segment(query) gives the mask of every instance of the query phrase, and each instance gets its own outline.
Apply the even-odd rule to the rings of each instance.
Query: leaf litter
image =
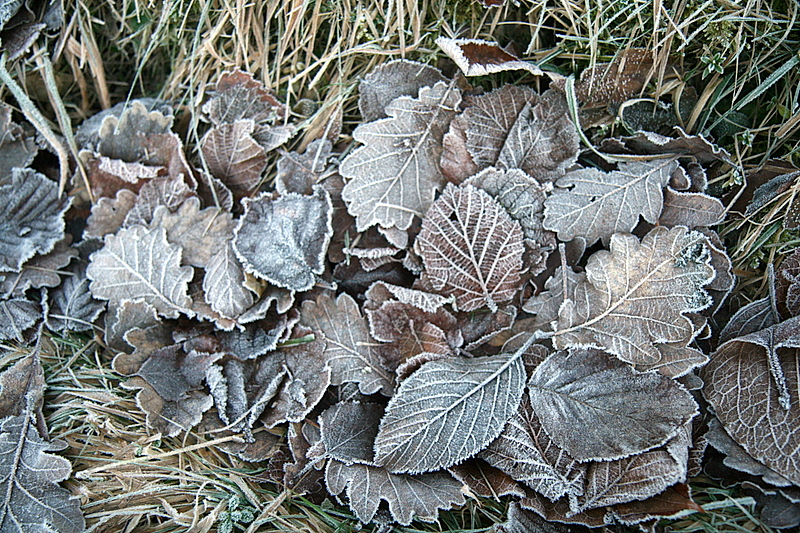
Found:
[[[730,163],[730,156],[707,140],[676,129],[675,138],[642,131],[632,137],[607,139],[599,149],[637,159],[599,167],[582,158],[566,95],[556,82],[542,93],[511,84],[482,95],[430,66],[404,60],[385,63],[362,81],[360,106],[364,121],[354,132],[355,149],[343,152],[327,140],[313,141],[303,153],[282,151],[275,186],[265,182],[267,161],[295,132],[286,107],[249,74],[237,70],[220,75],[200,113],[208,128],[191,158],[172,131],[174,113],[168,105],[142,102],[88,121],[78,137],[97,201],[82,239],[72,245],[64,235],[71,202],[58,197],[56,183],[30,168],[29,147],[16,129],[2,150],[21,166],[0,179],[15,202],[0,213],[3,252],[0,337],[26,343],[35,337],[39,319],[54,331],[99,329],[116,354],[112,367],[136,394],[149,431],[172,435],[209,427],[239,440],[223,449],[248,461],[273,461],[282,481],[298,491],[328,491],[363,521],[435,521],[439,511],[464,504],[466,493],[514,499],[505,531],[525,530],[526,524],[632,525],[697,509],[686,484],[705,448],[700,412],[711,419],[710,443],[767,495],[799,487],[797,457],[800,279],[795,258],[778,270],[772,298],[744,307],[731,318],[713,354],[703,341],[734,281],[731,262],[712,227],[724,218],[724,205],[706,192],[708,168]],[[55,531],[80,531],[84,520],[58,482],[69,476],[69,467],[36,423],[37,405],[23,401],[1,421],[4,443],[43,465],[37,496],[6,500],[3,521],[34,505],[64,511]],[[628,74],[624,58],[582,76],[579,97],[604,112],[625,101],[643,84],[644,66]],[[467,75],[518,68],[539,73],[490,43],[442,39]],[[0,377],[4,394],[21,370],[14,366]],[[710,409],[701,408],[690,388],[700,387]],[[289,447],[281,451],[274,432],[286,432]],[[628,75],[619,90],[603,86]]]

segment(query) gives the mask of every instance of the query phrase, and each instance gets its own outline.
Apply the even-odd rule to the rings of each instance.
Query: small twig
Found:
[[[5,51],[0,58],[0,79],[9,89],[17,101],[24,116],[34,127],[51,145],[55,151],[59,160],[60,177],[59,182],[59,197],[63,194],[69,175],[69,154],[56,135],[49,126],[48,122],[36,107],[24,91],[11,76],[6,68],[7,57]]]

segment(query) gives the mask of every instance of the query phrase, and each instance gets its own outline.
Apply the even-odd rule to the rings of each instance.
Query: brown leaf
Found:
[[[649,364],[638,364],[634,365],[635,369],[641,372],[657,371],[660,374],[673,379],[684,376],[694,369],[705,365],[709,360],[709,356],[697,349],[688,346],[683,342],[668,344],[655,344],[661,356],[657,363]]]
[[[608,461],[638,454],[662,445],[675,436],[682,427],[698,413],[698,407],[690,394],[671,379],[656,373],[640,373],[632,370],[630,366],[599,350],[588,348],[573,348],[566,352],[557,352],[551,355],[535,369],[528,383],[529,394],[537,415],[548,436],[572,457],[580,461]]]
[[[447,80],[438,69],[418,62],[402,59],[398,59],[381,64],[364,77],[359,84],[359,107],[363,121],[368,122],[387,117],[385,107],[397,98],[403,96],[417,98],[420,88],[432,86],[438,82],[446,82]]]
[[[234,123],[240,120],[252,120],[257,123],[283,118],[286,112],[285,106],[277,100],[273,94],[265,88],[261,82],[253,78],[251,74],[238,70],[223,72],[219,78],[211,98],[202,106],[202,111],[211,122],[216,125]]]
[[[448,469],[449,473],[466,486],[474,495],[489,498],[499,499],[501,496],[512,495],[520,497],[524,497],[524,489],[510,476],[480,459],[472,458]]]
[[[673,227],[677,225],[683,225],[691,228],[713,226],[721,223],[725,215],[725,208],[720,200],[702,193],[688,192],[678,192],[669,187],[664,189],[663,208],[657,224],[668,227]]]
[[[28,415],[32,415],[37,419],[37,423],[43,423],[44,419],[41,412],[45,382],[44,374],[39,357],[35,352],[17,361],[13,366],[0,373],[0,418]]]
[[[318,297],[316,301],[305,301],[302,306],[301,323],[314,331],[318,338],[325,341],[325,353],[331,369],[331,383],[336,386],[346,382],[354,382],[359,384],[360,391],[365,394],[372,394],[379,391],[387,396],[391,395],[394,385],[393,375],[382,367],[374,341],[369,334],[367,321],[361,316],[357,303],[348,294],[342,293],[336,300],[324,295]]]
[[[135,203],[127,213],[122,226],[127,228],[138,224],[147,225],[151,223],[155,210],[160,207],[165,208],[172,212],[176,211],[184,201],[195,195],[182,178],[160,177],[151,180],[141,187]]]
[[[255,130],[255,123],[251,120],[240,120],[233,123],[223,123],[213,128],[206,134],[201,142],[201,151],[204,158],[212,175],[221,181],[240,198],[247,195],[257,187],[261,181],[263,173],[267,164],[267,156],[265,150],[257,144],[252,135]]]
[[[493,198],[483,191],[468,185],[457,187],[449,184],[438,200],[434,203],[423,221],[422,230],[415,244],[423,261],[430,285],[439,293],[455,296],[458,308],[463,311],[471,311],[486,306],[495,311],[498,303],[510,300],[519,288],[521,283],[522,255],[524,250],[522,229]]]
[[[563,449],[556,445],[544,430],[534,410],[528,397],[524,396],[518,411],[509,421],[500,436],[479,454],[480,458],[553,501],[567,495],[577,496],[583,492],[583,478],[586,467],[580,464]]]
[[[670,137],[647,131],[640,132],[630,137],[625,137],[621,139],[626,150],[630,153],[641,155],[652,155],[671,154],[690,158],[700,164],[705,166],[718,162],[723,162],[735,167],[730,155],[726,150],[712,143],[701,135],[689,135],[681,127],[675,127],[673,131],[678,136]],[[696,192],[704,192],[693,184],[692,188]]]
[[[441,188],[443,179],[439,166],[442,139],[461,99],[460,92],[455,87],[439,82],[433,86],[420,89],[418,98],[402,97],[396,99],[385,108],[389,117],[358,126],[353,134],[353,139],[363,144],[343,160],[340,166],[340,173],[349,180],[341,193],[351,215],[356,217],[358,231],[362,232],[377,223],[386,228],[395,226],[400,230],[409,229],[415,215],[422,217],[433,201],[435,191]]]
[[[785,316],[790,317],[800,315],[800,249],[796,249],[792,254],[785,257],[775,275],[775,295],[778,310]]]
[[[231,245],[228,241],[210,258],[205,266],[206,270],[203,280],[203,289],[206,301],[214,311],[227,318],[235,319],[253,305],[253,293],[244,287],[244,274],[242,266],[235,254]]]
[[[21,297],[29,288],[55,287],[61,283],[60,271],[79,255],[77,249],[70,247],[71,237],[67,237],[56,244],[52,251],[46,254],[35,256],[24,264],[20,272],[16,273],[0,273],[0,294],[4,297]]]
[[[467,131],[469,127],[469,121],[465,112],[456,116],[450,123],[449,131],[444,136],[442,142],[442,153],[440,163],[440,167],[443,175],[448,181],[457,185],[481,170],[480,166],[476,164],[468,150]]]
[[[603,107],[618,105],[631,98],[637,97],[644,88],[653,68],[653,52],[647,49],[632,48],[623,51],[610,63],[597,64],[593,67],[583,71],[575,88],[578,99],[586,108]]]
[[[275,189],[279,194],[284,195],[290,192],[309,195],[313,193],[313,187],[317,184],[336,173],[336,167],[330,164],[332,145],[328,139],[317,139],[308,145],[302,155],[295,152],[286,153],[277,161],[277,175],[275,179]]]
[[[566,525],[556,522],[546,520],[537,513],[526,509],[516,502],[510,502],[507,521],[494,527],[498,533],[529,533],[533,532],[542,533],[583,533],[591,530],[582,528],[578,525]],[[600,526],[603,523],[601,519]]]
[[[0,317],[2,317],[2,321],[0,321],[0,340],[14,339],[20,343],[24,341],[24,337],[23,332],[35,324],[41,318],[42,314],[40,307],[35,303],[23,298],[14,298],[6,300],[0,300]]]
[[[138,198],[137,194],[127,189],[121,189],[116,192],[116,198],[101,197],[92,207],[91,214],[88,218],[85,234],[90,237],[96,237],[101,238],[110,233],[115,233],[123,224],[127,216],[128,212],[132,209]]]
[[[113,159],[117,159],[127,162],[146,162],[148,154],[143,144],[144,140],[151,135],[169,133],[174,119],[171,115],[165,115],[157,110],[149,111],[141,101],[133,100],[118,119],[114,114],[105,116],[100,127],[97,150],[100,155]]]
[[[525,70],[534,75],[542,75],[543,73],[536,64],[521,60],[516,56],[500,47],[497,43],[476,39],[452,39],[442,36],[436,38],[436,43],[456,64],[467,77],[474,76],[480,76],[512,70]]]
[[[374,453],[373,446],[379,423],[384,411],[384,406],[376,404],[350,401],[337,403],[320,414],[319,423],[326,456],[349,465],[357,463],[374,465]]]
[[[710,362],[703,370],[701,375],[706,383],[702,393],[714,409],[726,432],[755,459],[796,484],[800,484],[800,465],[797,450],[800,446],[800,357],[800,350],[797,338],[800,331],[800,318],[794,318],[758,332],[726,342],[715,351]]]
[[[703,512],[703,508],[698,505],[691,497],[689,485],[685,483],[679,483],[671,486],[661,493],[641,501],[633,501],[615,505],[612,512],[615,518],[626,525],[634,525],[649,520],[673,517],[685,511]]]
[[[349,505],[361,522],[368,523],[372,521],[382,501],[387,501],[392,518],[402,525],[409,525],[413,519],[431,522],[437,520],[438,509],[447,509],[464,503],[464,497],[460,489],[460,483],[445,472],[436,472],[412,476],[392,474],[385,469],[366,465],[356,464],[349,466],[336,460],[329,460],[325,476],[327,488],[331,494],[337,495],[345,491]]]
[[[139,182],[157,177],[162,173],[163,167],[151,165],[147,165],[137,162],[128,162],[118,159],[114,159],[101,155],[96,158],[97,164],[97,169],[104,173],[117,178],[125,182],[133,184],[139,184]]]
[[[611,523],[610,517],[607,517],[607,511],[604,509],[589,509],[584,511],[578,512],[571,508],[568,498],[562,498],[553,502],[533,491],[529,491],[526,497],[519,502],[522,509],[533,511],[549,522],[557,522],[567,524],[583,525],[592,528],[600,527]]]

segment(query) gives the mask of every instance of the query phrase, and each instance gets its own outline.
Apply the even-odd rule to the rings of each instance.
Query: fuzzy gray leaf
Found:
[[[477,358],[452,357],[426,363],[402,382],[387,406],[375,443],[375,462],[393,472],[404,473],[416,473],[432,471],[451,466],[475,455],[500,434],[506,423],[517,410],[524,389],[525,373],[520,352]]]
[[[556,182],[558,187],[545,202],[544,228],[557,232],[559,239],[566,242],[576,237],[584,237],[589,246],[601,238],[605,243],[612,234],[620,232],[630,233],[636,226],[640,215],[649,223],[656,223],[661,215],[663,204],[663,188],[669,181],[678,164],[675,159],[650,162],[619,163],[619,170],[607,173],[594,168],[586,168],[570,172]]]
[[[236,318],[253,305],[253,293],[243,286],[245,278],[241,263],[236,257],[231,244],[229,242],[224,244],[218,252],[211,257],[206,267],[206,272],[202,282],[206,301],[214,311],[227,318]]]
[[[319,417],[320,429],[327,456],[348,465],[354,463],[373,464],[374,453],[373,446],[379,423],[384,411],[383,406],[377,404],[350,401],[338,403],[324,411]]]
[[[436,520],[439,509],[446,509],[463,504],[465,500],[461,490],[461,484],[446,472],[437,472],[413,476],[393,474],[382,468],[358,464],[349,465],[330,459],[326,470],[325,481],[330,494],[337,495],[346,490],[349,506],[363,523],[371,523],[382,501],[387,501],[392,518],[401,524],[409,525],[413,519],[431,522]]]
[[[690,394],[671,379],[656,373],[637,373],[628,365],[596,349],[573,348],[567,352],[555,352],[536,368],[528,384],[530,399],[543,426],[554,442],[579,461],[607,461],[630,456],[660,446],[673,437],[684,424],[698,413],[698,408]]]
[[[188,315],[194,315],[189,309],[192,303],[187,294],[188,284],[193,276],[193,267],[181,266],[181,247],[167,243],[165,230],[161,228],[147,229],[141,226],[121,230],[115,235],[106,235],[104,248],[93,254],[86,272],[91,281],[90,288],[94,297],[115,302],[132,299],[141,299],[155,307],[162,316],[174,318],[182,312]]]
[[[70,268],[68,274],[58,287],[49,291],[50,303],[46,318],[48,327],[55,331],[62,331],[66,329],[74,331],[87,331],[92,329],[92,324],[106,307],[106,302],[94,298],[89,288],[89,280],[86,276],[86,263],[82,261]]]
[[[422,217],[433,201],[435,192],[442,186],[443,179],[439,166],[443,135],[461,99],[458,89],[440,82],[431,87],[421,88],[419,98],[399,97],[386,107],[388,118],[360,125],[353,133],[354,140],[364,144],[343,160],[340,169],[342,176],[349,179],[342,192],[342,197],[347,204],[349,212],[356,217],[358,231],[362,232],[377,223],[386,228],[394,226],[404,231],[410,227],[415,215]]]
[[[13,169],[11,182],[0,186],[0,197],[5,198],[0,207],[0,272],[19,272],[25,262],[37,254],[44,254],[50,252],[58,241],[64,237],[64,214],[72,201],[67,197],[59,198],[58,185],[40,174],[28,169]]]
[[[235,231],[234,248],[247,271],[280,287],[298,291],[308,291],[316,281],[315,275],[321,274],[324,269],[324,260],[332,233],[332,204],[328,194],[323,188],[317,188],[312,197],[291,193],[276,200],[265,194],[253,200],[244,199],[245,213]]]
[[[433,67],[420,63],[403,59],[398,59],[383,64],[377,67],[364,77],[359,86],[359,107],[364,123],[387,117],[385,107],[398,97],[405,96],[416,98],[421,88],[432,86],[436,83],[447,81],[440,71]]]
[[[23,338],[22,332],[35,324],[37,320],[41,317],[41,311],[38,305],[25,299],[19,298],[5,300],[0,300],[0,340],[15,339],[22,342]]]

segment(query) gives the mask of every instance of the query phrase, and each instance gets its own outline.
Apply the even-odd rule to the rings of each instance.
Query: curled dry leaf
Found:
[[[449,467],[475,455],[499,435],[506,423],[516,411],[524,390],[525,373],[520,351],[517,352],[477,358],[454,357],[427,362],[402,382],[387,406],[375,443],[375,462],[393,473],[422,473]]]
[[[372,521],[382,501],[387,501],[392,518],[401,524],[408,525],[415,519],[423,521],[435,521],[439,510],[463,504],[465,500],[461,490],[461,484],[446,472],[436,472],[414,476],[392,474],[385,469],[367,465],[355,464],[349,466],[336,460],[329,460],[325,476],[326,486],[331,494],[337,495],[345,491],[349,505],[361,522],[368,523]]]
[[[453,39],[441,36],[436,39],[436,43],[456,64],[467,77],[485,75],[512,70],[525,70],[534,75],[543,75],[542,71],[536,64],[526,61],[520,60],[517,56],[502,48],[496,43],[478,39]]]
[[[495,311],[498,303],[510,300],[521,286],[522,255],[524,250],[522,230],[518,222],[512,219],[499,203],[485,192],[470,185],[454,186],[449,183],[444,192],[431,207],[423,222],[422,229],[415,244],[422,258],[428,280],[436,292],[455,296],[457,308],[463,311],[471,311],[485,306]]]
[[[692,321],[685,313],[702,310],[710,304],[710,298],[703,288],[714,278],[706,238],[701,234],[680,226],[669,230],[659,227],[654,228],[640,242],[632,235],[616,234],[611,237],[610,251],[599,251],[588,259],[585,276],[569,288],[569,298],[551,302],[548,292],[537,295],[527,309],[542,308],[558,311],[553,338],[554,346],[560,350],[574,345],[599,346],[629,363],[653,364],[661,360],[661,354],[654,344],[687,341],[695,337],[697,331]]]
[[[349,212],[355,217],[359,233],[376,224],[386,228],[393,227],[404,230],[410,227],[415,215],[422,217],[433,201],[435,192],[443,185],[443,179],[439,166],[442,138],[461,100],[460,92],[452,85],[439,82],[433,86],[420,89],[418,98],[400,97],[391,102],[385,109],[388,117],[358,126],[353,134],[353,139],[364,144],[343,160],[339,172],[348,179],[341,196],[347,204]]]
[[[332,204],[328,194],[323,188],[316,188],[313,196],[305,196],[294,193],[275,199],[266,193],[253,200],[244,199],[245,212],[234,232],[233,246],[246,271],[281,287],[297,291],[308,291],[316,281],[315,275],[323,273],[325,256],[332,233]]]
[[[275,189],[279,194],[284,195],[291,192],[312,195],[314,186],[335,173],[337,169],[330,163],[332,148],[331,140],[323,139],[318,139],[311,142],[302,154],[292,152],[283,154],[277,163],[277,175],[275,179]]]
[[[728,341],[718,348],[701,374],[705,382],[703,395],[714,409],[726,432],[755,459],[796,484],[800,484],[800,466],[796,451],[800,444],[800,344],[797,339],[800,331],[800,318],[793,318],[784,322],[760,331]]]
[[[370,336],[367,322],[361,315],[354,299],[344,292],[335,300],[323,295],[315,300],[302,302],[301,323],[314,331],[315,335],[325,341],[325,354],[331,369],[331,383],[336,386],[348,382],[358,383],[360,391],[364,394],[372,394],[379,391],[387,396],[391,395],[394,384],[393,375],[383,367],[380,361],[375,341]]]
[[[698,413],[698,406],[688,392],[671,379],[653,372],[639,373],[623,362],[596,349],[572,348],[568,352],[562,351],[552,354],[536,368],[528,384],[530,398],[543,427],[555,444],[579,461],[609,461],[635,455],[660,446],[676,435],[681,428]]]
[[[107,235],[102,249],[92,255],[86,274],[91,281],[90,290],[95,298],[117,302],[132,299],[141,299],[155,307],[161,316],[175,318],[181,313],[191,316],[191,300],[187,294],[189,282],[194,275],[192,267],[180,266],[182,252],[180,246],[167,243],[166,232],[163,228],[146,229],[140,225],[118,231],[117,235]]]
[[[182,177],[160,177],[151,180],[140,188],[135,204],[128,210],[123,223],[124,228],[139,224],[144,225],[150,224],[157,208],[165,208],[172,212],[176,211],[185,200],[195,195]]]
[[[158,110],[149,111],[145,105],[140,100],[133,100],[128,108],[123,111],[119,117],[112,114],[105,116],[100,127],[97,149],[100,155],[132,163],[137,162],[147,163],[149,154],[143,145],[144,140],[152,135],[169,133],[173,122],[173,116],[164,114]]]
[[[632,162],[619,164],[619,170],[608,172],[593,168],[588,168],[572,171],[556,182],[557,187],[545,202],[544,228],[557,232],[559,239],[566,242],[576,237],[584,237],[589,246],[601,238],[605,243],[613,233],[632,232],[641,217],[652,224],[656,223],[661,215],[663,204],[663,188],[668,182],[678,163],[674,160],[657,160],[652,162]]]
[[[65,227],[64,216],[72,201],[66,197],[59,197],[58,184],[31,169],[15,169],[12,172],[11,180],[0,186],[0,195],[7,200],[0,205],[0,272],[19,272],[25,262],[38,254],[46,254],[52,250],[58,241],[63,240]]]
[[[424,64],[403,59],[398,59],[379,65],[364,77],[359,84],[359,107],[364,123],[387,117],[385,107],[394,100],[402,96],[417,98],[421,88],[432,86],[439,82],[446,82],[447,80],[438,69]]]

